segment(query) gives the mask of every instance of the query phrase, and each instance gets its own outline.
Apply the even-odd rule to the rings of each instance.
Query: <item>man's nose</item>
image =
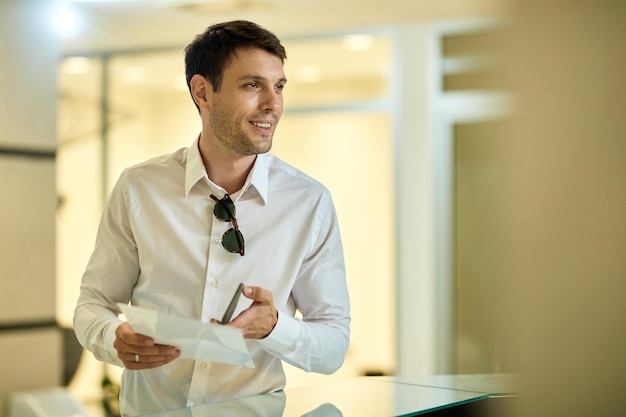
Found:
[[[282,95],[276,92],[272,91],[266,94],[262,103],[262,109],[267,112],[271,111],[274,112],[280,111],[282,109],[283,101]]]

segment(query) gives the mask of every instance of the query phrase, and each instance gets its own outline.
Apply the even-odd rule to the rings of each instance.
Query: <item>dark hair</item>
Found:
[[[246,49],[257,48],[262,49],[280,58],[283,64],[286,58],[286,52],[280,41],[274,34],[253,22],[238,20],[211,25],[205,32],[197,36],[194,41],[187,46],[184,51],[185,57],[185,67],[187,84],[191,92],[190,80],[196,74],[203,75],[212,84],[214,93],[218,91],[222,81],[224,69],[236,54],[237,49]]]

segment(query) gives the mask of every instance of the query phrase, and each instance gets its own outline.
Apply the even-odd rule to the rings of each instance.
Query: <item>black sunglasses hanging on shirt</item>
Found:
[[[226,251],[233,253],[238,253],[242,256],[244,256],[244,238],[238,227],[236,216],[236,209],[234,203],[228,194],[225,194],[222,199],[218,199],[215,195],[211,194],[210,196],[216,203],[213,211],[216,218],[221,221],[232,223],[233,227],[227,230],[222,237],[222,245]]]

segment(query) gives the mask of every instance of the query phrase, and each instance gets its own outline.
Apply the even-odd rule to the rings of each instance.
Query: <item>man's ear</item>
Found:
[[[207,107],[210,103],[209,97],[212,92],[212,86],[210,82],[203,76],[199,74],[194,74],[190,81],[191,93],[193,99],[199,108]]]

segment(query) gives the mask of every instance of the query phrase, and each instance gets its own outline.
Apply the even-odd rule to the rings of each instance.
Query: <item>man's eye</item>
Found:
[[[247,86],[254,88],[258,88],[258,83],[256,82],[251,82],[247,84],[249,85]]]

